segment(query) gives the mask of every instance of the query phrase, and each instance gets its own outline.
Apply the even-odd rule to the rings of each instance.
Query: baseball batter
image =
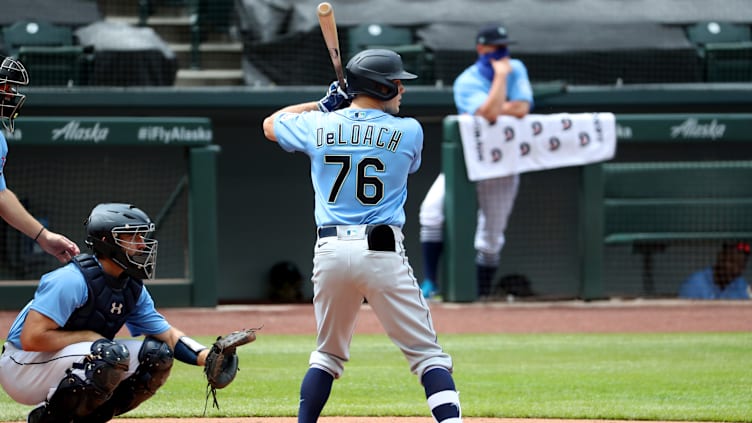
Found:
[[[529,113],[533,105],[533,94],[525,65],[519,60],[510,58],[507,45],[514,42],[508,38],[506,29],[500,24],[490,24],[481,28],[476,37],[477,61],[458,76],[453,85],[454,100],[459,114],[471,114],[481,116],[494,123],[499,115],[522,117]],[[476,250],[477,292],[480,299],[487,298],[491,292],[492,281],[499,264],[499,256],[505,242],[504,232],[518,191],[519,175],[506,176],[476,182],[478,205],[477,223],[474,244]],[[444,174],[440,174],[429,190],[420,208],[421,237],[424,273],[421,287],[424,297],[429,298],[437,291],[437,275],[440,257],[443,250],[444,199],[445,189]]]
[[[309,368],[301,384],[298,423],[316,422],[329,397],[334,379],[341,376],[350,355],[350,345],[358,314],[364,299],[375,312],[390,338],[401,350],[423,386],[429,407],[436,421],[446,423],[461,422],[460,402],[451,374],[453,361],[439,346],[430,313],[405,254],[402,229],[405,220],[404,205],[406,200],[408,175],[419,170],[424,132],[416,119],[396,117],[405,88],[402,81],[417,78],[404,70],[401,57],[390,50],[374,49],[360,52],[351,59],[346,67],[347,91],[333,83],[326,97],[319,101],[288,106],[267,117],[263,124],[265,136],[288,152],[301,152],[309,156],[315,200],[315,218],[318,236],[314,249],[313,271],[314,307],[317,326],[317,349],[310,354]]]

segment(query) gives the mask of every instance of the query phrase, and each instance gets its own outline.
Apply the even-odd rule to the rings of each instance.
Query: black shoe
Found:
[[[49,416],[46,416],[46,405],[41,405],[30,412],[27,417],[27,423],[41,423],[49,420]]]
[[[49,412],[46,403],[30,411],[27,417],[27,423],[72,423],[71,420],[60,419],[58,416],[54,416],[53,413]]]

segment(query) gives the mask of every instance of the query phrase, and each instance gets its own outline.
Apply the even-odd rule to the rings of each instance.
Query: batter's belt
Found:
[[[384,224],[378,225],[365,225],[365,232],[368,243],[368,249],[374,251],[382,251],[395,252],[396,248],[394,230],[391,226]],[[317,229],[318,234],[318,238],[335,237],[342,233],[341,227],[338,231],[338,226],[334,225],[335,226],[322,226]]]

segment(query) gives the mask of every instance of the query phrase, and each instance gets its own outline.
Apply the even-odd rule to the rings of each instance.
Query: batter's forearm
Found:
[[[301,113],[311,111],[319,111],[319,109],[316,101],[312,101],[314,102],[309,102],[292,105],[286,107],[281,109],[275,113]]]
[[[311,111],[319,111],[316,100],[312,102],[308,102],[287,106],[278,110],[264,119],[262,126],[265,136],[268,140],[276,142],[277,140],[276,135],[274,132],[274,121],[277,115],[284,113],[301,113]]]

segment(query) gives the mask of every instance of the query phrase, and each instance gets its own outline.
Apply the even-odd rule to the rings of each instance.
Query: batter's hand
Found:
[[[328,90],[326,96],[319,100],[317,104],[320,111],[325,112],[331,112],[346,107],[350,106],[351,96],[340,86],[338,81],[334,81],[330,85]]]
[[[37,239],[37,242],[44,251],[53,256],[61,263],[66,263],[71,260],[74,256],[80,254],[80,249],[76,244],[63,235],[44,229]]]

